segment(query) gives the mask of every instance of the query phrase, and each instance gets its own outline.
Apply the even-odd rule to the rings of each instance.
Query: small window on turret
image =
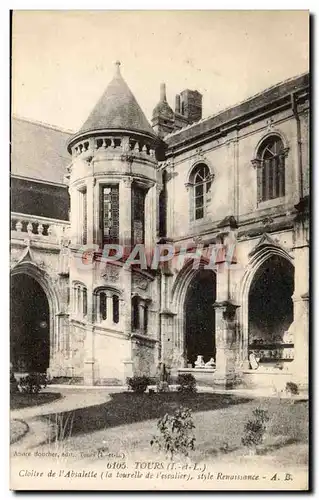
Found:
[[[119,235],[119,190],[118,185],[111,185],[109,186],[102,186],[101,197],[101,206],[100,210],[101,218],[101,224],[103,245],[113,243],[118,243]]]

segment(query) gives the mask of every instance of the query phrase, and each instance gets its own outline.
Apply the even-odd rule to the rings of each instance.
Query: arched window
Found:
[[[143,334],[147,334],[148,326],[148,301],[138,296],[133,296],[132,301],[132,327],[133,331],[137,331]]]
[[[73,282],[73,313],[77,316],[82,317],[86,317],[87,315],[87,290],[85,286],[81,283],[79,283],[75,282],[74,284]]]
[[[195,166],[190,176],[190,180],[189,185],[191,189],[191,215],[190,213],[191,220],[199,220],[203,219],[207,216],[208,210],[209,205],[211,200],[211,192],[212,176],[209,169],[207,165],[203,163],[200,163]]]
[[[105,321],[109,324],[118,324],[120,320],[120,299],[118,295],[112,290],[105,288],[99,288],[94,293],[94,299],[95,318],[98,323],[105,322]]]
[[[83,316],[87,316],[87,289],[85,288],[83,288]]]
[[[285,157],[287,152],[281,139],[279,136],[269,136],[261,145],[258,151],[257,159],[258,175],[258,197],[259,201],[265,201],[285,196]]]

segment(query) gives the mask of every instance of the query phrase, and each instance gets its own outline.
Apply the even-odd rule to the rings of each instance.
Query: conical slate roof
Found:
[[[115,76],[108,86],[91,113],[76,136],[89,131],[105,129],[120,129],[140,132],[155,136],[154,132],[138,103],[121,75],[119,68],[120,64],[119,62],[115,63],[117,68]]]

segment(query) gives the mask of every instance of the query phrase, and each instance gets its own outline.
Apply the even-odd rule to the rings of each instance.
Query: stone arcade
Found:
[[[46,371],[58,380],[62,377],[86,384],[121,384],[132,374],[156,375],[160,363],[165,363],[172,373],[192,372],[201,383],[231,388],[240,384],[250,387],[282,387],[290,380],[306,388],[308,376],[309,155],[308,150],[309,110],[309,74],[304,74],[287,80],[209,118],[202,119],[202,95],[188,88],[176,96],[175,111],[167,104],[165,84],[161,85],[160,100],[154,109],[151,126],[121,75],[120,64],[116,63],[115,75],[81,129],[75,134],[15,117],[12,122],[11,306],[11,360],[15,372]],[[140,244],[149,252],[157,245],[173,245],[177,254],[181,246],[190,249],[183,259],[173,259],[158,269],[125,266],[125,258],[101,266],[103,245],[121,244],[127,251]],[[208,268],[204,257],[194,266],[194,253],[199,245],[203,248],[225,243],[231,235],[237,242],[231,265],[220,255],[214,268]],[[92,248],[83,261],[81,251]]]

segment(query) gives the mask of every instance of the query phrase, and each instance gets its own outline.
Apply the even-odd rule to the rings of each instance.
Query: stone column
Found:
[[[53,328],[53,334],[50,340],[50,360],[48,372],[51,376],[59,376],[62,374],[64,374],[67,367],[67,360],[70,354],[69,343],[69,333],[70,329],[69,320],[69,314],[65,312],[60,312],[55,315],[55,321],[51,323],[51,328]]]
[[[226,388],[233,387],[237,381],[237,367],[239,347],[238,342],[238,332],[236,316],[236,310],[238,306],[230,301],[225,301],[223,302],[217,302],[214,304],[215,312],[215,319],[216,325],[215,329],[216,333],[216,371],[214,375],[214,383],[221,385]]]
[[[227,143],[227,157],[228,163],[227,167],[228,173],[228,213],[237,214],[237,180],[238,176],[237,151],[238,142],[236,138],[231,138]]]
[[[128,347],[129,353],[127,359],[123,359],[124,369],[124,378],[125,380],[133,375],[133,348],[131,336],[132,332],[132,301],[131,296],[132,284],[132,280],[131,269],[123,267],[121,273],[121,281],[123,289],[123,301],[120,302],[124,305],[121,308],[121,312],[123,312],[123,318],[120,319],[123,330],[124,335],[127,339],[130,344],[129,349]]]
[[[77,244],[79,240],[78,226],[79,214],[79,194],[76,188],[74,187],[69,187],[70,203],[70,239],[72,244]]]
[[[239,352],[238,323],[236,316],[236,312],[238,305],[232,300],[231,277],[229,266],[226,260],[226,252],[222,252],[222,258],[218,264],[218,269],[216,275],[216,301],[214,305],[215,311],[215,328],[216,350],[216,371],[214,375],[214,382],[225,387],[232,387],[237,382],[237,376]],[[226,238],[222,238],[222,241],[225,242]]]
[[[84,341],[84,370],[83,368],[84,384],[87,385],[94,385],[94,365],[95,361],[94,356],[94,329],[93,325],[94,315],[93,296],[91,287],[88,287],[87,292],[87,318],[86,333]]]
[[[87,190],[87,244],[90,244],[94,242],[94,214],[93,210],[94,204],[94,193],[95,179],[91,178],[87,180],[86,188]]]
[[[153,238],[157,239],[159,238],[160,230],[160,215],[159,204],[160,194],[163,188],[163,186],[157,183],[153,189],[154,189],[154,213],[153,211],[154,225]]]
[[[159,238],[159,198],[161,187],[159,184],[156,184],[150,188],[146,196],[145,213],[145,242],[147,251],[151,250],[152,252],[154,245],[155,241]]]
[[[167,182],[166,186],[167,192],[167,207],[166,211],[167,223],[167,237],[172,237],[174,234],[174,208],[175,190],[175,186],[174,167],[170,161],[167,161]]]
[[[120,181],[119,188],[119,229],[120,243],[124,246],[131,246],[132,236],[132,219],[131,221],[132,213],[132,187],[133,177],[125,177]]]

